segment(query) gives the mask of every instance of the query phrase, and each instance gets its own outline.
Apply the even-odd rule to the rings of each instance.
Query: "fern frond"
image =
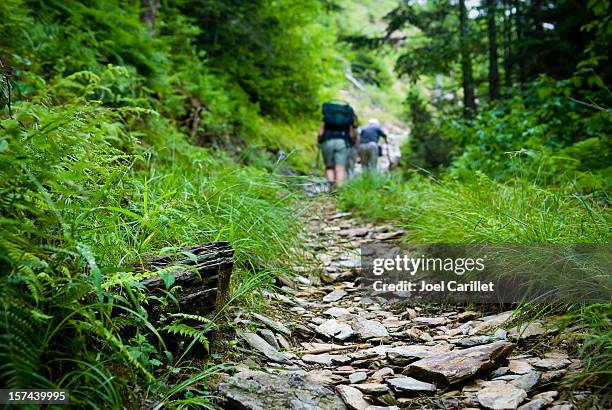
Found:
[[[207,351],[209,348],[209,343],[208,339],[204,336],[204,332],[186,324],[175,322],[161,329],[168,333],[173,335],[197,340]]]

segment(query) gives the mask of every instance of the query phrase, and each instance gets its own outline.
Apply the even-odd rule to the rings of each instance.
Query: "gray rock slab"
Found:
[[[389,387],[385,384],[379,383],[363,383],[359,384],[355,384],[354,387],[358,389],[364,393],[370,395],[374,395],[386,393],[389,391]]]
[[[543,409],[546,405],[547,407],[547,402],[543,399],[534,399],[518,407],[518,410],[538,410]]]
[[[516,387],[510,384],[504,383],[499,383],[485,388],[477,392],[476,396],[481,405],[486,408],[494,410],[515,409],[527,398],[527,393],[523,390]]]
[[[354,335],[354,332],[350,325],[346,323],[340,322],[334,319],[330,319],[321,324],[315,328],[316,332],[322,335],[330,338],[334,338],[340,340],[345,340],[349,338]]]
[[[329,303],[331,302],[335,302],[347,295],[346,291],[339,289],[337,289],[324,296],[322,300],[325,302]]]
[[[256,334],[251,332],[238,332],[238,335],[244,339],[251,347],[259,352],[269,359],[275,362],[282,363],[290,363],[289,356],[285,354],[278,351],[264,340],[263,338]]]
[[[384,325],[377,321],[358,318],[352,322],[352,327],[353,329],[361,339],[368,339],[373,338],[386,337],[390,335]]]
[[[444,325],[448,323],[448,319],[445,317],[417,317],[412,320],[416,323],[431,326],[439,326]]]
[[[274,333],[271,330],[267,329],[258,329],[258,332],[265,341],[277,350],[280,350],[280,347]]]
[[[396,365],[403,365],[440,353],[445,350],[445,347],[417,345],[405,346],[393,347],[386,350],[386,355],[390,362]]]
[[[366,380],[368,376],[366,372],[360,371],[349,375],[349,380],[351,384],[354,384],[362,382]]]
[[[345,385],[336,385],[336,390],[348,408],[352,410],[365,410],[370,404],[363,397],[363,393],[359,390],[354,387]]]
[[[496,362],[508,356],[515,346],[511,342],[499,341],[486,345],[477,346],[461,350],[457,350],[446,353],[436,354],[417,361],[407,366],[404,373],[422,380],[435,383],[439,385],[453,384],[466,379],[481,371],[492,369]]]
[[[339,307],[332,307],[323,312],[324,315],[330,316],[335,318],[346,315],[350,315],[351,314],[349,310],[345,308]]]
[[[396,378],[388,379],[387,382],[395,392],[400,393],[432,393],[436,391],[436,386],[430,383],[423,382],[419,380],[415,379],[411,377],[398,377]]]
[[[342,400],[329,389],[307,379],[302,372],[287,372],[280,375],[274,375],[259,371],[245,370],[233,376],[226,378],[217,386],[216,390],[226,403],[225,408],[230,408],[246,410],[263,410],[284,408],[289,409],[312,410],[316,409],[329,410],[337,410],[346,409]]]
[[[511,384],[528,392],[534,388],[538,383],[541,377],[541,373],[536,371],[531,371],[510,382]]]
[[[258,320],[270,328],[286,336],[290,336],[291,332],[288,328],[281,323],[277,321],[256,313],[252,313],[251,315]]]
[[[563,358],[545,358],[537,361],[534,363],[534,367],[546,370],[557,370],[562,369],[570,365],[571,361],[567,359]]]

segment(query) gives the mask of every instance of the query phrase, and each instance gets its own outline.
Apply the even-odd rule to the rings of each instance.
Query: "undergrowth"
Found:
[[[146,256],[208,241],[230,241],[235,249],[234,300],[283,270],[296,230],[291,190],[266,170],[238,166],[221,152],[191,145],[173,125],[155,111],[130,105],[112,109],[87,98],[87,92],[73,92],[73,97],[61,96],[61,102],[51,106],[38,99],[13,105],[14,119],[1,120],[0,151],[0,189],[2,213],[0,240],[1,290],[0,379],[6,388],[64,388],[71,391],[71,403],[99,408],[117,408],[147,402],[162,402],[172,407],[190,404],[210,405],[205,380],[224,366],[192,361],[186,350],[174,351],[165,345],[164,333],[185,335],[206,347],[209,327],[199,331],[179,317],[165,329],[157,329],[149,322],[145,308],[153,300],[143,290],[134,271]],[[94,87],[97,80],[92,74],[81,73],[89,79],[81,87]]]

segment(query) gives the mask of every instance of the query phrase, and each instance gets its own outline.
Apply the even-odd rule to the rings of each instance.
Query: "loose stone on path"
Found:
[[[246,370],[225,379],[217,386],[217,390],[226,403],[225,408],[231,408],[251,410],[278,409],[306,409],[341,410],[346,408],[342,400],[330,390],[307,379],[302,372],[289,372],[279,375],[274,375],[259,371]]]
[[[359,317],[352,322],[352,326],[353,330],[357,333],[360,338],[365,339],[385,337],[389,336],[388,332],[384,325],[382,325],[379,321],[363,319]]]
[[[411,377],[400,377],[387,380],[388,384],[398,393],[432,393],[436,391],[436,386],[432,384],[420,381]]]
[[[273,330],[275,330],[280,333],[286,336],[290,336],[291,332],[288,328],[281,323],[259,314],[255,313],[251,313],[251,315]]]
[[[336,385],[336,390],[348,408],[352,410],[365,410],[370,404],[363,397],[363,393],[355,387],[344,385]]]
[[[336,321],[335,319],[330,319],[315,328],[316,332],[322,335],[330,338],[334,338],[342,341],[347,339],[353,336],[354,332],[350,325]]]
[[[345,290],[338,289],[331,292],[321,299],[325,302],[335,302],[339,300],[348,294]]]
[[[239,332],[238,334],[253,348],[264,355],[264,356],[273,361],[280,363],[291,363],[288,356],[278,351],[257,334],[250,332]]]
[[[427,381],[442,384],[440,385],[457,383],[470,377],[483,370],[487,370],[493,367],[496,360],[502,359],[509,355],[514,347],[512,343],[500,341],[487,345],[478,346],[457,351],[430,356],[408,365],[404,373],[408,375],[417,377]]]
[[[516,409],[524,401],[527,396],[525,391],[505,382],[500,382],[494,384],[479,391],[476,395],[480,404],[486,408],[495,410],[510,409]]]

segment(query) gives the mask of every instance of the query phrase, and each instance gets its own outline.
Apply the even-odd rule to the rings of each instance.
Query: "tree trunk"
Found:
[[[517,46],[518,50],[517,54],[517,58],[519,65],[519,80],[521,87],[525,84],[526,80],[526,72],[525,55],[524,51],[525,47],[524,42],[525,35],[524,26],[524,13],[521,6],[521,2],[518,0],[514,0],[516,28],[517,34]]]
[[[442,93],[443,95],[442,86],[442,77],[440,74],[436,74],[435,77],[434,98],[434,103],[435,107],[439,110],[441,109],[442,101]]]
[[[506,90],[507,94],[512,87],[512,15],[512,5],[510,0],[504,0],[504,8],[505,12],[504,17],[504,77]]]
[[[155,34],[155,23],[157,14],[160,4],[160,0],[141,0],[141,10],[140,17],[141,21],[147,25],[149,33],[152,38]]]
[[[461,63],[463,79],[464,109],[464,118],[471,118],[474,114],[476,110],[474,90],[474,85],[472,69],[472,65],[469,42],[468,21],[467,10],[465,4],[465,0],[459,0],[460,34]]]
[[[490,100],[495,100],[499,98],[500,92],[498,60],[496,20],[496,6],[497,0],[487,0],[488,37],[489,41],[489,94]]]

